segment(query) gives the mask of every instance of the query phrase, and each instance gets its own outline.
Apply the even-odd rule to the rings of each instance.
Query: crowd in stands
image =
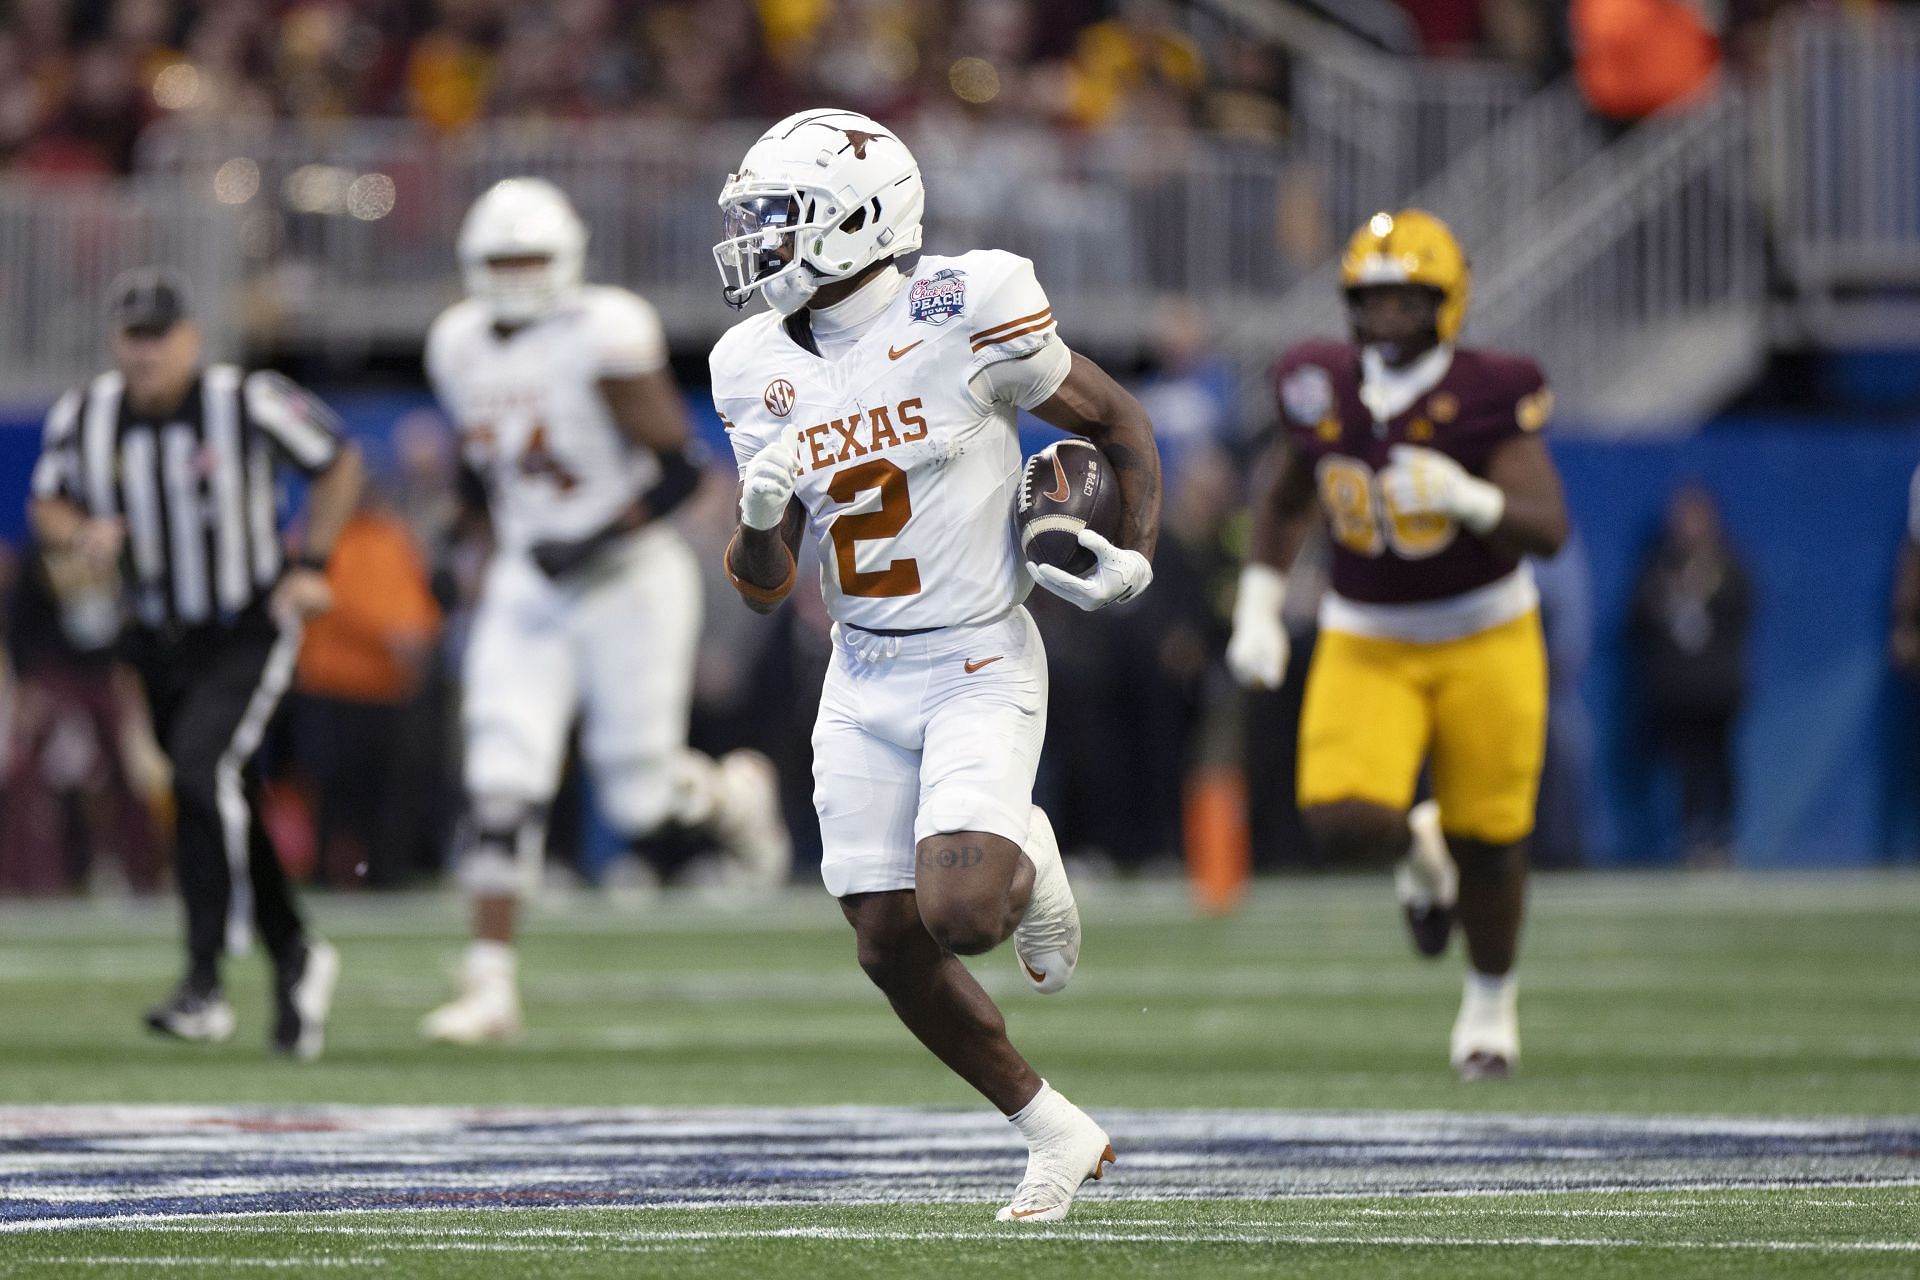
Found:
[[[17,0],[0,32],[0,156],[13,167],[50,174],[126,171],[142,127],[166,116],[214,119],[408,117],[450,133],[485,118],[771,118],[827,100],[895,119],[929,110],[964,110],[996,118],[1095,129],[1119,122],[1190,122],[1239,129],[1276,129],[1280,68],[1255,44],[1223,38],[1204,51],[1177,5],[1160,0],[1047,0],[563,0],[539,6],[484,0]]]
[[[1168,0],[560,0],[537,6],[502,0],[13,0],[0,19],[0,166],[51,176],[129,171],[142,128],[162,118],[233,120],[405,117],[450,134],[484,119],[770,119],[826,100],[896,121],[961,112],[992,121],[1094,131],[1119,124],[1191,126],[1269,138],[1286,132],[1286,52],[1234,29],[1209,9]],[[1497,56],[1546,75],[1565,67],[1580,40],[1600,42],[1600,92],[1622,101],[1650,91],[1616,68],[1645,57],[1648,31],[1669,51],[1649,74],[1666,86],[1696,82],[1718,60],[1715,38],[1770,6],[1768,0],[1402,0],[1404,39],[1429,55]]]

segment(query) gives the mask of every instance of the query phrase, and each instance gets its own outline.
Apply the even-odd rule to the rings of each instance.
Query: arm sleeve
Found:
[[[328,469],[338,457],[344,432],[339,418],[319,399],[280,374],[260,370],[247,376],[242,386],[248,417],[299,469],[311,475]]]
[[[596,378],[634,377],[658,371],[667,366],[667,349],[663,327],[655,308],[638,296],[624,290],[610,290],[596,298],[592,331],[593,350],[591,354]]]
[[[78,428],[82,395],[77,389],[63,395],[49,413],[43,428],[42,450],[32,473],[30,494],[37,499],[64,499],[78,503],[82,501],[81,468]]]
[[[972,350],[966,377],[975,394],[989,401],[1031,408],[1051,397],[1063,382],[1071,366],[1071,354],[1058,332],[1049,301],[1036,278],[1031,261],[1016,257],[1013,267],[970,312],[966,321],[972,326],[968,339]]]
[[[1005,403],[1029,410],[1051,398],[1064,382],[1071,368],[1072,354],[1067,345],[1056,336],[1030,355],[996,362],[988,366],[977,375],[973,384],[976,392],[993,402]]]

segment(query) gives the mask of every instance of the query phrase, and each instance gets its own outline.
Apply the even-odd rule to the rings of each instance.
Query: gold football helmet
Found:
[[[1378,284],[1414,284],[1433,288],[1442,296],[1437,315],[1437,333],[1441,342],[1455,341],[1463,325],[1470,288],[1470,268],[1460,245],[1448,227],[1434,215],[1418,209],[1404,209],[1397,212],[1377,212],[1353,234],[1339,264],[1343,291]]]

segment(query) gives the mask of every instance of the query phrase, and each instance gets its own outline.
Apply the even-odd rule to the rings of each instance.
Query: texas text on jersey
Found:
[[[780,439],[793,448],[798,472],[795,490],[821,548],[822,594],[834,619],[871,630],[904,630],[964,625],[999,618],[1023,599],[1031,587],[1006,517],[1022,464],[1015,411],[1047,400],[1065,377],[1067,361],[1033,358],[1059,343],[1049,304],[1026,258],[984,249],[954,257],[922,256],[878,323],[838,360],[826,360],[801,345],[776,313],[761,313],[731,329],[711,354],[714,396],[741,464]]]
[[[602,529],[658,478],[660,463],[652,450],[632,448],[614,421],[598,385],[601,379],[634,377],[661,369],[667,363],[664,336],[654,308],[633,293],[616,287],[585,285],[570,299],[535,322],[503,333],[483,305],[472,299],[455,304],[436,320],[427,338],[426,365],[436,393],[461,431],[465,459],[487,482],[497,539],[507,551],[525,551],[537,542],[584,539]]]

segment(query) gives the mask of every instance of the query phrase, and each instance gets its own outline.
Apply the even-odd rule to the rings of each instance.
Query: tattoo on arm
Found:
[[[967,844],[958,845],[946,844],[931,850],[922,848],[917,855],[917,860],[931,863],[943,869],[971,869],[984,864],[986,856],[985,849],[979,845]]]

